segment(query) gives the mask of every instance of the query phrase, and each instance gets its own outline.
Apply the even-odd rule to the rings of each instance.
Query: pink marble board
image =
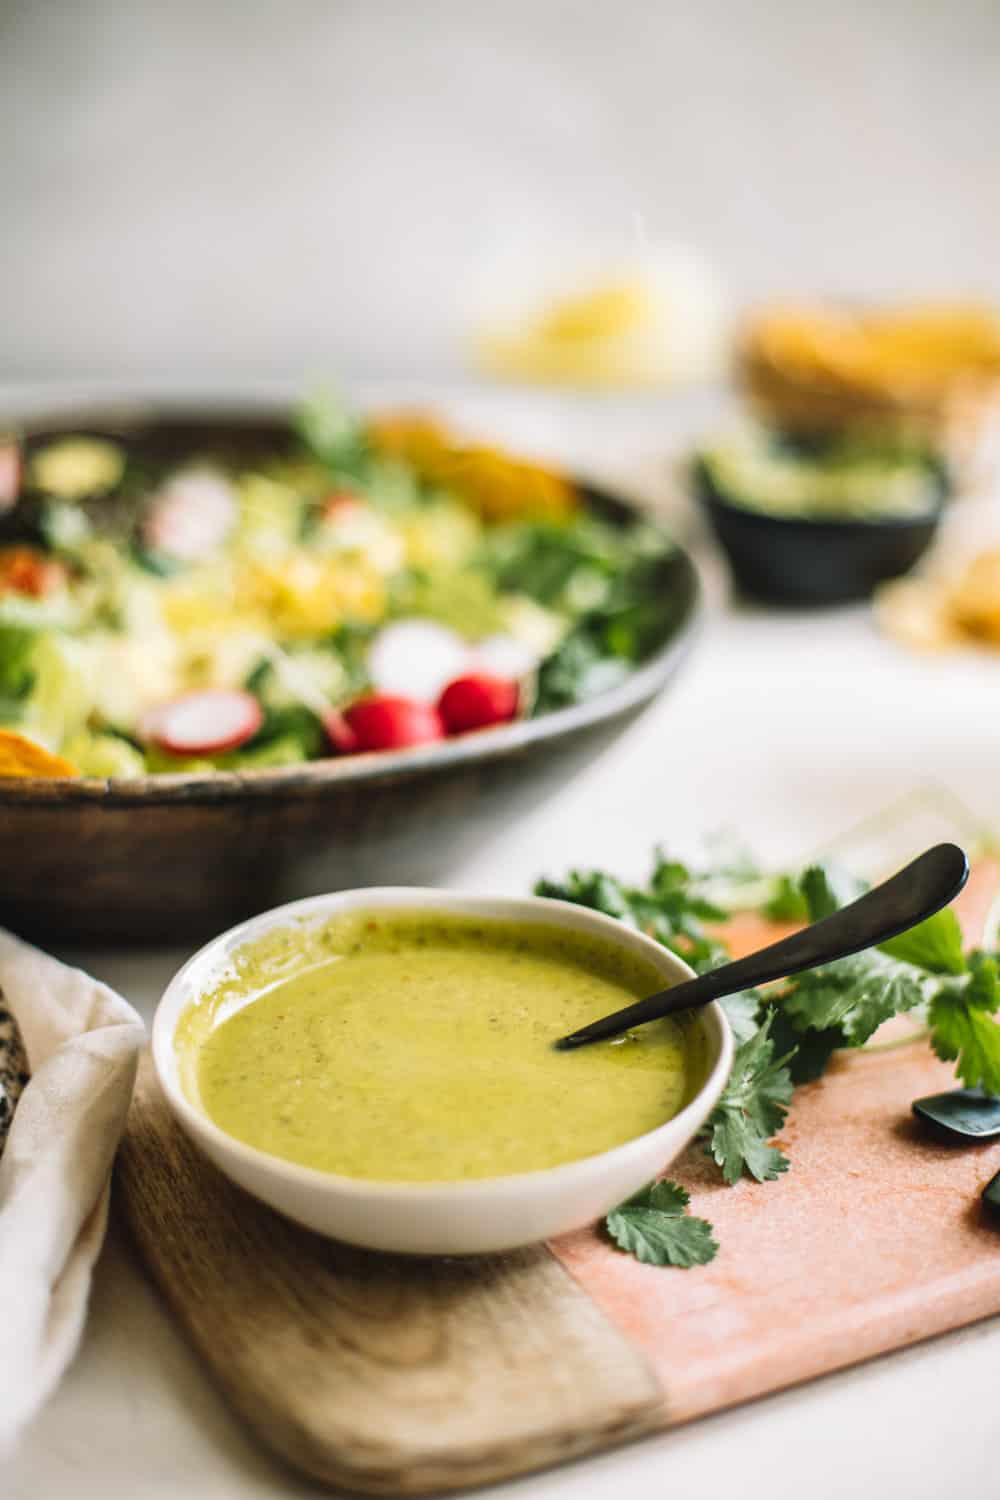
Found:
[[[958,1147],[937,1143],[922,1133],[911,1115],[912,1099],[955,1086],[953,1070],[936,1060],[924,1040],[896,1051],[838,1057],[823,1079],[799,1089],[779,1141],[793,1165],[778,1181],[725,1186],[701,1149],[690,1151],[671,1171],[691,1192],[691,1211],[712,1221],[721,1250],[711,1265],[682,1272],[649,1267],[615,1251],[593,1230],[554,1241],[552,1250],[613,1323],[648,1357],[664,1389],[663,1425],[673,1425],[1000,1312],[1000,1232],[985,1219],[978,1200],[984,1186],[1000,1169],[1000,1143]],[[978,867],[960,907],[970,941],[976,939],[997,878],[993,865]],[[740,921],[731,932],[734,949],[752,948],[762,935],[752,922]]]

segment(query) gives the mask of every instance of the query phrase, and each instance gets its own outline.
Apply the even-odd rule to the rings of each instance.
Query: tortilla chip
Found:
[[[887,585],[878,591],[875,602],[876,617],[887,633],[908,646],[926,650],[942,650],[961,644],[963,637],[952,615],[947,587],[930,579],[906,579]]]
[[[951,606],[953,615],[961,628],[971,635],[995,645],[1000,643],[1000,550],[992,549],[981,553],[970,561],[952,594]]]
[[[904,579],[884,586],[876,593],[875,604],[877,618],[886,631],[906,644],[926,649],[939,649],[971,644],[995,648],[1000,646],[1000,547],[981,551],[947,573]]]
[[[61,778],[78,777],[80,773],[76,766],[61,756],[51,752],[24,736],[12,731],[0,730],[0,779],[19,778]]]

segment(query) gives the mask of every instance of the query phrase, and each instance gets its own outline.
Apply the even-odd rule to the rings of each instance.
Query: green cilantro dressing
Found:
[[[247,1144],[298,1164],[358,1178],[416,1182],[484,1178],[545,1168],[607,1150],[665,1123],[691,1098],[702,1080],[704,1061],[698,1028],[673,1021],[657,1022],[619,1040],[563,1054],[552,1050],[556,1038],[663,986],[657,970],[644,959],[553,925],[380,910],[342,914],[304,942],[293,928],[240,956],[236,972],[186,1012],[177,1040],[186,1088],[221,1129]]]

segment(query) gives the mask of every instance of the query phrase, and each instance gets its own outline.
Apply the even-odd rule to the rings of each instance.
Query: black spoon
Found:
[[[710,1003],[716,999],[804,971],[877,945],[918,924],[951,902],[964,887],[970,870],[965,852],[955,844],[943,843],[928,850],[889,879],[834,914],[752,954],[642,1000],[565,1036],[554,1044],[562,1051],[612,1037],[637,1025]]]

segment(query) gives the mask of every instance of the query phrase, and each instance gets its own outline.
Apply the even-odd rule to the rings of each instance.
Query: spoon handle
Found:
[[[833,914],[743,958],[651,996],[562,1038],[556,1045],[565,1050],[620,1034],[633,1026],[705,1004],[741,990],[765,984],[856,953],[879,944],[921,922],[952,901],[964,886],[970,869],[963,849],[945,842],[925,852],[898,873]]]

